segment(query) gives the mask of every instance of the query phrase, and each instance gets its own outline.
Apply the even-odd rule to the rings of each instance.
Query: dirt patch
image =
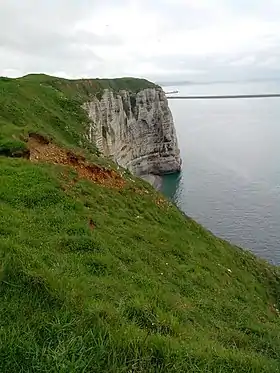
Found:
[[[32,140],[39,142],[37,143],[48,145],[50,143],[49,139],[48,139],[42,135],[37,133],[29,133],[29,139]]]
[[[50,142],[40,135],[34,134],[30,134],[28,143],[30,154],[30,161],[35,162],[44,162],[71,166],[77,173],[79,178],[87,179],[96,183],[111,187],[120,188],[124,187],[125,181],[116,171],[104,168],[100,166],[88,163],[83,156],[78,155],[61,148]]]
[[[93,230],[97,227],[96,226],[92,219],[90,219],[89,222],[89,226],[91,230]]]
[[[167,200],[166,200],[162,198],[157,198],[156,203],[158,206],[167,206],[168,204]]]

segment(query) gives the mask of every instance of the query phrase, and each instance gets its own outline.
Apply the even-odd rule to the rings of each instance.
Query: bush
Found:
[[[8,157],[14,157],[21,158],[19,157],[29,158],[29,150],[26,143],[22,141],[14,139],[1,139],[0,142],[0,155],[2,155]]]

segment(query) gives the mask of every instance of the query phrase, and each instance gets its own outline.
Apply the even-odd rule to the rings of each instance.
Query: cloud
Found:
[[[256,60],[256,57],[254,56],[247,56],[233,61],[228,65],[232,66],[248,66],[254,64]]]
[[[271,74],[280,75],[279,57],[280,53],[280,3],[276,0],[249,0],[245,2],[240,0],[149,0],[107,0],[107,2],[86,0],[10,0],[1,4],[0,21],[1,28],[0,39],[0,75],[16,76],[32,72],[43,72],[67,77],[124,76],[141,76],[156,80],[180,79],[184,80],[217,79],[235,76],[264,76]]]

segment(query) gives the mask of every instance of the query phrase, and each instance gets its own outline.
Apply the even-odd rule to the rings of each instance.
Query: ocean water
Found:
[[[168,100],[172,111],[179,141],[183,163],[181,175],[168,175],[164,177],[162,191],[174,201],[180,209],[217,235],[251,251],[275,264],[280,265],[280,98],[260,98],[256,99],[176,100]],[[168,91],[178,89],[180,95],[204,95],[260,93],[280,93],[280,82],[261,82],[244,83],[202,84],[164,88]]]

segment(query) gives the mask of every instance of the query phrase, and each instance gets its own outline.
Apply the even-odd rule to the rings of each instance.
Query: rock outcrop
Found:
[[[89,102],[85,103],[84,107],[88,113],[91,123],[88,136],[90,140],[96,144],[103,155],[112,157],[118,164],[128,169],[136,175],[152,174],[159,175],[180,171],[181,165],[180,153],[178,147],[176,133],[171,112],[164,91],[159,87],[144,89],[137,93],[134,93],[124,90],[117,92],[105,89],[100,100],[96,97],[92,98]]]

